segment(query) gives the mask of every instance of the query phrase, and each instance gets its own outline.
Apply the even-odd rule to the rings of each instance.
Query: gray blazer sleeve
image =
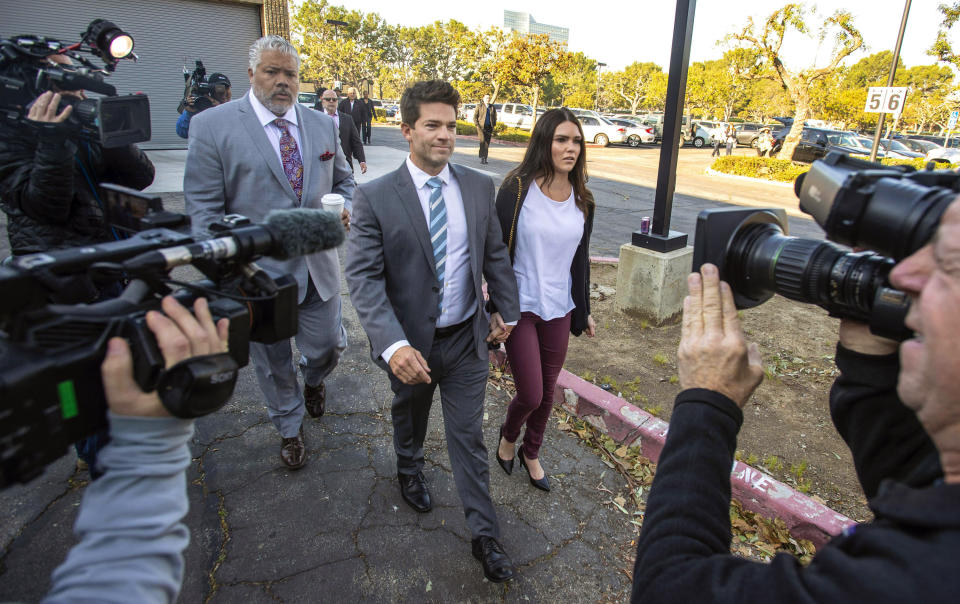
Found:
[[[223,163],[207,116],[199,114],[192,121],[183,181],[186,211],[191,216],[193,233],[202,232],[210,224],[222,218],[225,213],[225,195]]]
[[[371,356],[376,360],[391,345],[401,340],[407,339],[387,295],[384,259],[383,232],[378,219],[363,188],[357,188],[349,235],[345,268],[345,275],[350,291],[352,301],[361,323],[371,342]]]
[[[147,418],[122,416],[110,413],[111,443],[99,453],[99,461],[106,469],[105,474],[86,488],[74,529],[79,541],[52,575],[52,588],[43,602],[130,602],[147,603],[176,601],[183,580],[184,564],[182,553],[189,541],[189,531],[182,521],[188,510],[185,472],[191,458],[187,444],[193,433],[193,421],[174,418]]]
[[[484,245],[484,255],[482,269],[484,277],[488,284],[488,290],[494,305],[505,322],[519,321],[520,313],[518,291],[516,277],[510,261],[508,249],[503,239],[500,223],[497,217],[493,181],[488,176],[487,181],[491,190],[485,197],[491,200],[488,209],[489,217]]]

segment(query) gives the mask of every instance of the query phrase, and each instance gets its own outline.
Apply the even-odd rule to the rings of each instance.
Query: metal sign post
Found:
[[[903,37],[912,0],[906,0],[892,61],[887,84],[888,89],[893,87],[894,80],[899,58]],[[873,143],[869,158],[870,161],[875,161],[879,147],[885,116],[885,112],[881,112],[879,116]],[[871,106],[871,100],[868,93],[867,107]],[[902,101],[898,107],[902,111]]]
[[[683,109],[694,20],[696,0],[677,0],[672,47],[663,122],[663,130],[656,190],[652,232],[633,231],[632,245],[660,252],[669,252],[686,247],[687,234],[669,230],[678,161],[678,146],[681,134]]]

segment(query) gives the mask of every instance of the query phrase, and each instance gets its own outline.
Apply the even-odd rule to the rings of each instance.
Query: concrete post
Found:
[[[681,316],[683,300],[687,293],[686,278],[692,267],[693,248],[688,246],[677,250],[662,253],[629,244],[623,244],[620,249],[615,303],[616,309],[648,321],[653,325],[658,326],[678,320]]]

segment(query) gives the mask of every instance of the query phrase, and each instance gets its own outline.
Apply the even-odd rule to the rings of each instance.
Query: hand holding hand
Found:
[[[708,263],[701,266],[701,272],[688,275],[689,294],[684,301],[681,339],[678,351],[678,366],[680,383],[683,388],[705,388],[724,394],[742,408],[764,377],[757,344],[747,344],[740,326],[731,289],[727,283],[720,281],[717,267]]]
[[[226,351],[229,321],[222,318],[215,326],[206,299],[198,298],[194,305],[195,316],[172,297],[167,295],[162,302],[163,313],[151,311],[146,314],[147,325],[155,335],[167,368],[183,360],[193,357]],[[111,411],[120,415],[164,417],[169,415],[155,391],[145,394],[133,379],[133,361],[129,346],[124,338],[114,337],[108,343],[107,354],[101,368],[106,400]]]
[[[501,344],[507,340],[514,327],[513,325],[506,325],[499,312],[495,312],[491,315],[490,322],[490,331],[486,339],[486,342],[496,344]]]
[[[390,358],[389,365],[392,373],[406,385],[414,385],[420,383],[430,383],[429,367],[419,351],[408,345],[398,348]]]

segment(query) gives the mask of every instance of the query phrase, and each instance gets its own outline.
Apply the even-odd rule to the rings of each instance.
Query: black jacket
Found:
[[[342,148],[348,162],[352,169],[354,156],[360,162],[365,162],[365,154],[359,131],[358,126],[349,114],[338,110],[339,124],[339,135]]]
[[[490,111],[490,120],[491,124],[490,129],[492,130],[495,126],[497,122],[497,113],[495,107],[491,104],[485,106],[482,102],[476,106],[474,113],[474,123],[480,133],[484,130],[484,126],[487,112]]]
[[[898,369],[896,354],[880,357],[858,354],[838,346],[836,360],[841,373],[831,392],[831,415],[851,450],[857,471],[875,517],[874,521],[853,526],[822,548],[805,568],[790,554],[778,554],[766,565],[730,555],[730,471],[743,414],[733,401],[711,390],[692,389],[679,393],[648,501],[634,571],[633,602],[952,602],[960,591],[960,575],[957,571],[957,553],[960,549],[960,485],[943,483],[938,454],[913,413],[900,402],[895,391]]]
[[[148,158],[134,145],[104,150],[96,143],[79,142],[56,135],[39,135],[29,130],[0,126],[0,204],[8,217],[7,231],[13,254],[18,255],[104,242],[112,239],[101,208],[90,186],[107,182],[142,190],[153,182],[154,167]]]
[[[571,264],[572,284],[571,294],[575,307],[572,312],[570,332],[578,337],[587,327],[587,318],[590,314],[590,300],[589,295],[590,273],[589,247],[595,209],[591,208],[585,220],[583,234]],[[496,198],[496,209],[504,239],[508,247],[511,264],[513,263],[516,244],[515,235],[521,209],[530,185],[530,182],[520,183],[518,177],[509,182],[503,182]]]
[[[351,116],[355,124],[359,127],[359,125],[371,119],[368,115],[369,111],[367,105],[359,98],[354,101],[353,107],[351,110],[349,98],[342,100],[339,105],[338,110]]]

